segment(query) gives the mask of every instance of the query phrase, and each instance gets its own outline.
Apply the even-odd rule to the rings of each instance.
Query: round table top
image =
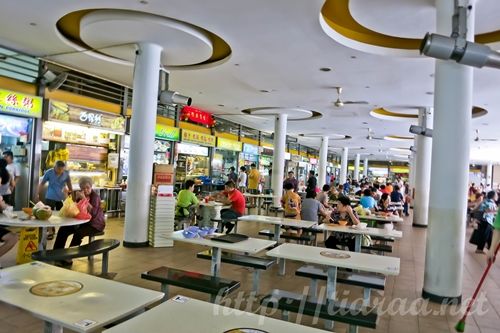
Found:
[[[45,227],[68,226],[77,225],[85,223],[89,221],[89,219],[83,220],[78,220],[80,219],[62,217],[58,216],[59,212],[57,211],[53,211],[53,215],[47,220],[39,220],[31,218],[32,219],[28,218],[28,215],[21,211],[13,211],[18,217],[10,218],[3,214],[0,214],[0,225],[16,227]]]

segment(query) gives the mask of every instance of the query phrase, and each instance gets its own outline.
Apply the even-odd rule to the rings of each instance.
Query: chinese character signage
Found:
[[[184,106],[181,111],[180,120],[185,121],[193,122],[194,123],[203,125],[209,128],[213,127],[215,125],[215,121],[212,114],[189,106]]]
[[[216,137],[211,135],[205,134],[200,133],[183,129],[182,132],[182,142],[194,143],[197,144],[205,146],[214,147],[216,142]]]
[[[245,143],[243,146],[243,152],[247,154],[258,155],[259,155],[259,147],[255,145],[247,144]]]
[[[0,89],[0,112],[2,112],[27,117],[40,118],[42,113],[42,109],[43,99],[39,97],[18,93],[6,90]]]
[[[49,120],[85,125],[92,127],[123,133],[125,132],[125,118],[122,116],[103,112],[96,110],[79,107],[62,102],[55,101],[51,101],[49,109]]]
[[[161,124],[156,124],[155,131],[155,136],[157,139],[171,141],[179,141],[180,137],[180,129],[178,128],[173,127]]]
[[[242,151],[242,143],[238,141],[222,138],[218,137],[217,140],[217,148],[228,150],[238,151],[238,152]]]

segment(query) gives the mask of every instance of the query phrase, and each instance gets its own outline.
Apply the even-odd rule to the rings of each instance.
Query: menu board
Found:
[[[66,147],[69,152],[69,160],[89,161],[96,162],[108,161],[108,151],[106,148],[89,146],[77,145],[68,144]]]
[[[89,144],[91,145],[108,146],[110,142],[109,134],[98,130],[89,128],[84,130],[80,128],[52,122],[46,122],[43,126],[43,132],[42,136],[44,140],[53,141],[73,143]]]

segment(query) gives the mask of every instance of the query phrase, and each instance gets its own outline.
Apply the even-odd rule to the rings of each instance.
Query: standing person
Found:
[[[259,190],[260,172],[258,171],[255,163],[253,163],[252,162],[250,171],[248,175],[248,189],[250,194],[259,194]],[[251,207],[256,207],[256,198],[251,198],[250,203],[251,201]]]
[[[269,169],[268,174],[268,176],[265,176],[264,187],[265,190],[271,190],[272,188],[272,169]]]
[[[315,176],[315,172],[312,170],[309,171],[309,176],[307,180],[307,183],[306,192],[310,192],[311,191],[316,192],[317,183],[317,179]]]
[[[300,211],[301,213],[301,199],[299,195],[295,192],[292,184],[287,182],[284,186],[285,193],[281,200],[284,210],[284,218],[290,218],[300,220],[301,218]]]
[[[66,169],[66,164],[60,160],[55,163],[54,167],[46,171],[38,188],[37,202],[39,200],[45,184],[48,182],[48,186],[45,198],[45,203],[53,209],[58,210],[62,208],[64,200],[67,194],[65,191],[66,186],[70,195],[73,190],[69,173]],[[53,227],[48,229],[47,239],[52,239],[56,229]]]
[[[477,246],[476,253],[484,254],[484,248],[486,244],[491,248],[493,228],[497,207],[495,202],[497,198],[497,195],[495,191],[489,191],[486,198],[479,207],[479,211],[484,213],[479,224],[478,232],[480,237]]]
[[[4,159],[0,159],[0,195],[2,196],[3,200],[5,203],[10,204],[11,202],[11,191],[13,180],[13,178],[7,169],[7,161]]]
[[[80,190],[76,193],[77,201],[88,199],[89,201],[87,209],[91,217],[89,222],[80,225],[72,226],[64,226],[59,229],[54,245],[54,249],[64,248],[68,237],[73,234],[70,247],[77,246],[81,244],[83,237],[90,236],[103,231],[105,227],[105,222],[104,213],[101,207],[101,198],[92,188],[92,178],[85,176],[80,178],[79,183]],[[64,266],[73,264],[71,260],[59,262]]]
[[[492,260],[494,257],[495,253],[494,253],[497,247],[500,242],[500,214],[497,214],[493,225],[494,230],[493,231],[492,241],[487,255],[488,260]]]
[[[298,190],[298,181],[294,176],[294,172],[289,170],[287,178],[283,181],[283,185],[284,189],[287,183],[288,185],[288,183],[292,184],[293,189],[297,194]]]
[[[235,183],[239,182],[238,181],[238,176],[235,172],[235,167],[231,166],[229,170],[230,170],[229,174],[227,175],[228,179],[228,181],[233,181]]]
[[[11,184],[11,191],[10,202],[4,198],[4,200],[8,204],[12,206],[16,205],[15,204],[15,188],[17,184],[21,178],[21,171],[19,165],[16,163],[14,163],[14,156],[12,152],[13,151],[6,151],[4,152],[3,153],[3,157],[7,162],[7,170],[8,170],[10,174],[12,179]]]
[[[245,166],[241,166],[240,169],[240,171],[238,175],[238,187],[240,191],[244,193],[246,191],[247,183],[247,177],[246,168]]]
[[[230,233],[234,227],[233,223],[229,222],[229,220],[233,220],[244,215],[245,211],[246,205],[245,199],[242,193],[237,189],[235,183],[228,180],[225,185],[225,189],[219,196],[221,197],[220,201],[224,204],[231,205],[231,208],[221,210],[221,218],[223,226],[227,228],[226,234]]]

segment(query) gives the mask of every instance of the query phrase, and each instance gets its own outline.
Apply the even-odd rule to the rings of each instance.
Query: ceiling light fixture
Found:
[[[321,69],[320,67],[320,71],[327,72],[331,71],[332,69],[328,67],[322,67]]]
[[[30,22],[29,25],[32,26],[37,26],[37,23],[33,22]]]

